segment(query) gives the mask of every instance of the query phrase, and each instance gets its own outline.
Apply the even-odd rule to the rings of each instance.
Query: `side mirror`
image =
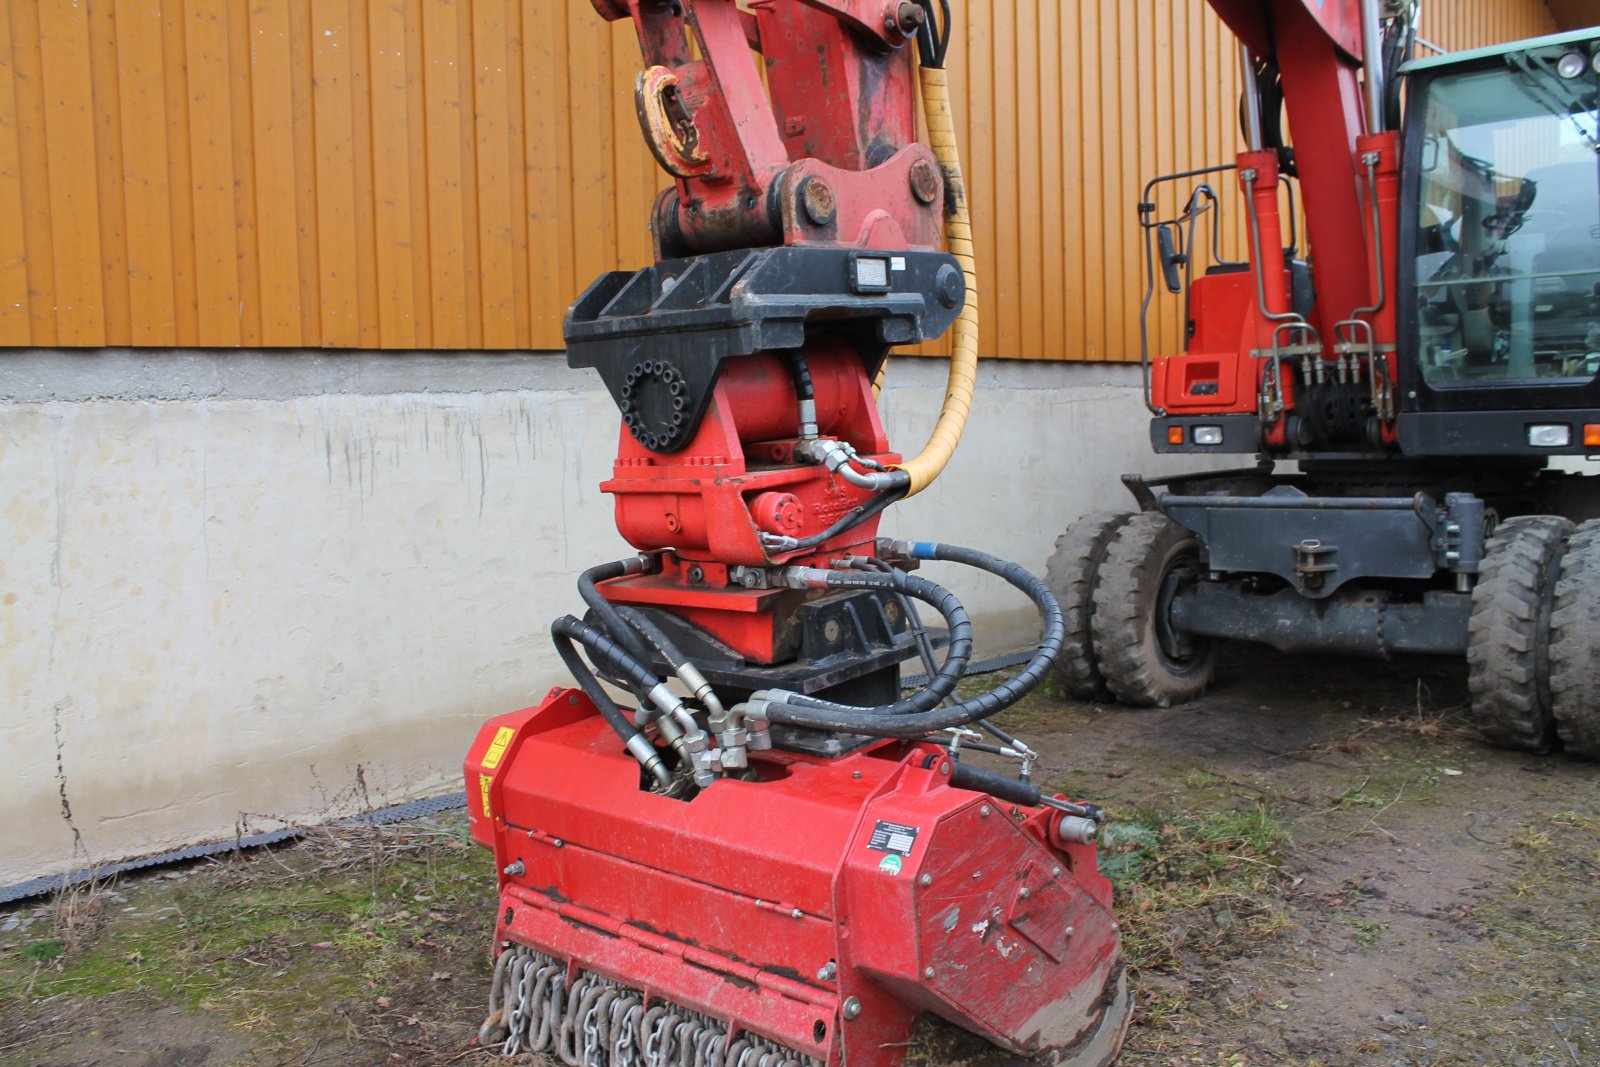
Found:
[[[1182,292],[1182,283],[1179,267],[1187,262],[1188,257],[1177,250],[1177,239],[1174,226],[1170,224],[1161,224],[1156,227],[1156,234],[1159,258],[1166,288],[1171,293],[1176,294]]]

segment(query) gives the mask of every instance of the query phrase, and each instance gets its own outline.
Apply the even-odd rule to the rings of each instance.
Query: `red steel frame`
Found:
[[[1296,131],[1295,153],[1310,247],[1314,251],[1317,303],[1310,319],[1331,358],[1334,345],[1347,338],[1334,326],[1360,308],[1382,305],[1381,311],[1364,317],[1372,323],[1375,349],[1394,352],[1398,225],[1398,133],[1364,133],[1358,0],[1207,0],[1253,55],[1273,57],[1280,71],[1290,126]],[[1190,292],[1191,317],[1195,325],[1185,352],[1156,358],[1152,371],[1152,404],[1175,415],[1245,413],[1257,410],[1264,377],[1269,373],[1274,324],[1260,312],[1255,286],[1259,274],[1268,311],[1281,314],[1289,309],[1288,274],[1284,261],[1278,186],[1281,181],[1276,151],[1241,152],[1237,158],[1243,193],[1252,200],[1261,237],[1259,258],[1251,251],[1251,273],[1195,277]],[[1365,158],[1375,155],[1385,293],[1378,292],[1377,250],[1371,239],[1370,208],[1366,200]],[[1267,446],[1286,447],[1284,416],[1295,408],[1294,378],[1286,372],[1280,382],[1285,411],[1264,429]],[[1392,387],[1399,372],[1392,356],[1382,360]],[[1383,426],[1384,439],[1393,442],[1391,421]],[[1246,172],[1256,175],[1253,184],[1242,183]]]

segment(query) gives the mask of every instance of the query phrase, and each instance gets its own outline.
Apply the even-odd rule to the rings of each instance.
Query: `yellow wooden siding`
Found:
[[[630,26],[604,24],[582,0],[11,0],[0,13],[0,345],[436,348],[559,348],[563,308],[598,273],[649,261],[648,210],[665,179],[642,146],[630,91],[640,61]],[[1199,0],[964,0],[949,61],[981,259],[983,354],[1042,359],[1137,359],[1141,248],[1133,210],[1143,178],[1229,158],[1237,148],[1235,43]],[[1428,5],[1424,37],[1452,50],[1554,30],[1541,0],[1452,0]],[[1163,316],[1157,343],[1175,344],[1176,325]]]

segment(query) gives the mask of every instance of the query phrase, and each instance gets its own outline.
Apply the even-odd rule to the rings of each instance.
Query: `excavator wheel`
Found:
[[[1071,524],[1057,540],[1054,552],[1047,564],[1046,581],[1060,604],[1066,628],[1064,647],[1054,669],[1054,677],[1069,697],[1085,701],[1109,701],[1112,695],[1100,670],[1094,650],[1091,626],[1094,610],[1094,596],[1107,550],[1119,530],[1132,516],[1127,512],[1098,512],[1084,516]]]
[[[1468,626],[1469,718],[1490,744],[1538,753],[1549,752],[1557,736],[1552,711],[1550,623],[1563,547],[1574,524],[1558,516],[1524,516],[1502,521],[1489,540],[1472,597],[1472,609]]]
[[[1167,707],[1197,698],[1210,682],[1215,668],[1217,642],[1177,630],[1170,622],[1170,608],[1178,591],[1198,580],[1201,573],[1200,543],[1196,535],[1157,512],[1135,514],[1116,531],[1107,549],[1093,597],[1094,611],[1090,621],[1095,653],[1107,686],[1121,703],[1136,706]]]
[[[1551,707],[1556,729],[1566,752],[1589,759],[1600,759],[1600,519],[1583,522],[1569,540],[1555,588],[1549,640]]]

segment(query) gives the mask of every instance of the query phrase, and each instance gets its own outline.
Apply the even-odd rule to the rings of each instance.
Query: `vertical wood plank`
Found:
[[[123,129],[121,119],[122,102],[118,82],[117,49],[118,34],[113,3],[109,0],[85,5],[88,21],[91,79],[88,89],[93,122],[96,169],[95,174],[101,255],[99,284],[103,299],[106,344],[128,345],[131,341],[130,302],[124,185],[122,179]]]
[[[1062,146],[1068,132],[1063,129],[1061,89],[1063,53],[1060,25],[1060,4],[1040,1],[1037,5],[1038,33],[1032,44],[1038,79],[1038,171],[1037,196],[1041,211],[1038,260],[1042,298],[1036,315],[1039,325],[1035,358],[1064,359],[1063,345],[1067,307],[1075,295],[1066,278],[1065,262],[1068,255],[1063,218],[1063,193]]]
[[[27,253],[21,169],[22,141],[17,104],[15,48],[9,16],[0,11],[0,345],[28,345],[32,342],[27,273]]]
[[[465,348],[475,349],[483,347],[482,277],[479,269],[480,243],[477,186],[476,134],[477,122],[473,68],[473,51],[472,0],[455,0],[455,29],[457,44],[457,60],[454,67],[461,107],[457,142],[453,148],[460,158],[460,196],[464,270],[462,277],[462,299],[467,332]]]
[[[558,0],[531,0],[523,5],[523,38],[525,46],[524,104],[527,126],[526,186],[529,217],[528,257],[530,294],[530,344],[537,348],[561,348],[561,297],[575,291],[573,251],[569,221],[573,216],[572,143],[570,124],[567,6]]]
[[[199,342],[198,299],[195,278],[195,251],[190,149],[189,107],[189,82],[184,9],[181,2],[162,5],[162,68],[165,82],[168,191],[170,198],[168,217],[173,276],[174,314],[178,345],[192,346]]]
[[[49,176],[49,216],[55,259],[55,315],[59,340],[67,345],[103,345],[105,341],[104,302],[100,272],[101,252],[98,213],[94,127],[87,87],[92,83],[88,21],[83,9],[64,5],[43,5],[39,10],[39,37],[43,72],[44,146]]]
[[[312,0],[286,0],[289,4],[290,76],[289,80],[291,127],[293,144],[294,210],[297,268],[299,274],[301,330],[305,345],[321,346],[323,341],[320,273],[319,222],[317,204],[317,164],[313,112],[315,92],[312,47]]]
[[[314,84],[312,113],[315,144],[316,211],[321,312],[321,344],[332,347],[355,347],[361,343],[356,271],[357,257],[351,71],[352,40],[349,5],[337,0],[317,0],[312,4],[311,53]]]
[[[511,201],[512,168],[509,152],[510,129],[507,75],[508,65],[506,11],[503,0],[474,0],[472,38],[477,206],[482,344],[489,349],[506,349],[516,345],[516,304],[513,263],[517,257]]]
[[[407,178],[411,214],[409,232],[413,292],[411,310],[414,323],[415,346],[427,348],[433,344],[431,253],[429,226],[430,194],[428,172],[427,110],[423,37],[423,0],[405,0],[405,105],[408,124]]]
[[[353,227],[357,308],[358,344],[366,349],[379,347],[377,252],[375,228],[374,168],[372,148],[372,98],[368,20],[369,4],[383,0],[345,0],[349,8],[349,36],[347,56],[350,65],[349,86],[351,105],[351,174],[354,206]]]
[[[249,10],[237,8],[229,12],[226,20],[228,75],[233,175],[233,214],[236,239],[240,343],[250,348],[263,345],[258,204],[254,165],[257,154],[253,137],[253,95],[256,89],[250,62],[252,38]]]
[[[1009,41],[996,46],[1005,48],[1012,61],[1006,64],[997,63],[997,70],[1010,71],[1003,88],[1014,102],[1012,114],[1014,134],[1013,181],[1010,198],[1013,207],[1006,225],[1014,227],[1014,293],[1012,306],[1006,316],[1015,330],[1012,353],[1019,358],[1037,359],[1044,356],[1043,315],[1046,304],[1041,268],[1045,254],[1042,230],[1042,205],[1040,135],[1040,74],[1035,47],[1027,29],[1017,32],[1018,21],[1025,27],[1038,27],[1037,0],[1018,0],[1019,9],[1031,16],[1020,20],[1002,20],[1012,27]]]
[[[461,348],[467,345],[466,304],[464,294],[465,273],[460,142],[462,104],[458,71],[459,47],[454,6],[447,0],[422,0],[424,75],[427,149],[429,230],[431,249],[430,266],[433,330],[432,345],[437,348]]]
[[[965,65],[969,104],[969,142],[973,147],[963,159],[969,174],[969,209],[972,222],[980,315],[979,356],[992,356],[998,352],[998,302],[997,261],[1000,253],[995,231],[996,170],[992,148],[995,138],[995,121],[991,26],[994,16],[993,0],[975,0],[967,6]]]
[[[570,227],[567,238],[573,250],[574,287],[582,287],[602,272],[615,268],[617,239],[614,209],[614,184],[611,166],[613,155],[612,95],[608,84],[610,27],[576,8],[567,21],[570,86],[571,180],[573,191],[573,219],[580,220]]]
[[[185,25],[194,225],[193,232],[200,345],[231,346],[241,343],[238,271],[238,244],[235,223],[232,123],[224,0],[189,0]]]
[[[296,193],[295,141],[290,0],[256,0],[250,6],[249,17],[251,97],[250,135],[253,148],[254,206],[262,343],[285,347],[315,342],[304,332]]]
[[[123,150],[121,179],[126,213],[130,334],[129,343],[137,345],[173,345],[178,343],[173,272],[173,254],[167,142],[167,106],[163,65],[162,24],[159,0],[116,0],[116,62]]]
[[[376,322],[381,346],[407,348],[416,346],[416,324],[412,309],[416,296],[411,245],[412,215],[410,165],[412,138],[409,130],[405,11],[405,0],[372,0],[368,9],[372,160],[377,299]]]
[[[522,16],[523,3],[508,3],[506,22],[507,61],[506,65],[507,99],[508,187],[511,217],[513,314],[515,319],[514,345],[521,350],[529,348],[531,341],[531,312],[529,298],[529,217],[525,171],[529,163],[524,87],[526,74]]]

